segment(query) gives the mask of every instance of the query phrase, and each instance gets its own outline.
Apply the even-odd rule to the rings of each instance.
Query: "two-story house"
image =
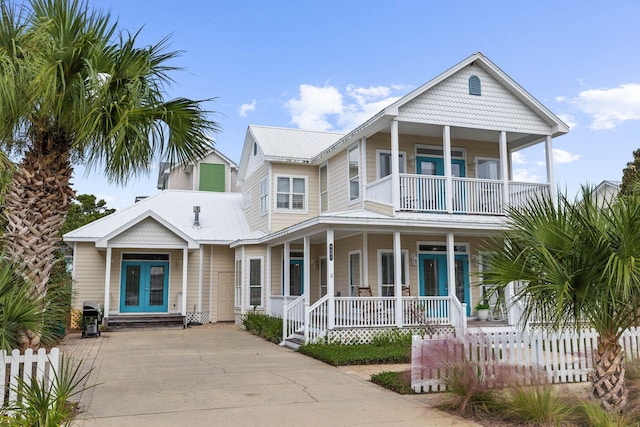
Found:
[[[285,336],[300,334],[306,341],[324,337],[332,339],[366,340],[383,328],[412,327],[428,324],[447,329],[463,330],[482,294],[477,284],[481,240],[502,230],[505,224],[505,206],[525,203],[532,195],[553,191],[552,139],[569,131],[566,125],[481,53],[474,54],[389,106],[346,134],[255,126],[248,128],[236,177],[243,194],[166,191],[64,236],[75,248],[74,270],[79,298],[105,301],[105,317],[156,310],[163,313],[178,312],[186,317],[208,310],[211,321],[239,319],[249,310],[259,310],[285,318]],[[513,182],[512,152],[537,144],[546,150],[547,183],[540,184]],[[169,302],[163,306],[140,305],[141,298],[154,299],[141,283],[149,284]],[[164,270],[154,270],[155,261],[163,261]],[[197,215],[191,207],[200,206]]]

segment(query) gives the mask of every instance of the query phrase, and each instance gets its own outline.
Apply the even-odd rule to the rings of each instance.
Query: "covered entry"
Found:
[[[120,312],[167,312],[168,306],[169,254],[123,254],[121,278]]]

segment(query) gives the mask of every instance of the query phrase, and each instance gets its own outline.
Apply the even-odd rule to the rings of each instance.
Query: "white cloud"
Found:
[[[542,177],[534,174],[531,170],[527,169],[513,169],[513,181],[520,182],[541,182]]]
[[[558,118],[560,118],[572,131],[577,126],[577,122],[575,117],[573,115],[567,114],[558,114]]]
[[[558,102],[564,102],[568,99],[567,98],[566,96],[557,96],[556,98],[555,96],[555,101]]]
[[[522,164],[527,164],[527,161],[524,155],[518,152],[513,152],[511,156],[511,161],[512,159],[513,164],[524,165]]]
[[[242,104],[239,109],[239,116],[242,117],[246,117],[248,112],[252,112],[255,111],[257,101],[254,98],[251,103],[247,104]]]
[[[608,129],[612,129],[625,121],[634,120],[640,120],[640,84],[636,83],[628,83],[609,89],[591,89],[580,92],[578,96],[567,101],[573,105],[578,110],[591,116],[592,120],[590,127],[597,130]]]
[[[581,157],[581,155],[568,152],[568,151],[556,148],[552,149],[553,155],[553,159],[555,163],[563,164],[570,163],[579,160]]]
[[[285,107],[291,115],[291,121],[301,128],[316,130],[347,130],[352,129],[380,111],[384,108],[400,98],[392,93],[401,90],[406,91],[406,86],[402,85],[364,87],[353,85],[348,85],[343,93],[337,88],[331,85],[317,86],[302,84],[299,88],[299,97],[290,99],[285,103]]]

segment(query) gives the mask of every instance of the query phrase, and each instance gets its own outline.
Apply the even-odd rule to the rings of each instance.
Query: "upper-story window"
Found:
[[[329,165],[325,164],[320,167],[319,172],[319,177],[320,181],[319,185],[320,197],[320,209],[322,213],[328,210],[328,166]]]
[[[287,177],[279,176],[277,179],[277,186],[276,209],[281,210],[306,211],[307,207],[307,177]]]
[[[360,146],[356,145],[348,151],[348,159],[349,197],[349,201],[353,201],[359,199],[360,195],[360,152],[359,147]]]
[[[387,150],[376,150],[377,156],[377,179],[383,178],[391,174],[391,151]],[[399,173],[406,173],[406,152],[399,152]]]
[[[481,94],[481,82],[478,76],[474,75],[472,75],[469,79],[469,94],[472,95],[480,96]]]
[[[260,182],[260,212],[262,216],[268,212],[268,202],[269,192],[268,177],[264,177]]]

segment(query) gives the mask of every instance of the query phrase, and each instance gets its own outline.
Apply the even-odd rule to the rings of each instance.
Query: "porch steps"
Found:
[[[282,344],[283,346],[291,349],[297,351],[303,344],[304,346],[304,333],[302,332],[298,332],[291,334],[289,337],[285,338]]]
[[[106,320],[107,327],[106,330],[109,331],[146,328],[183,328],[185,325],[183,316],[179,314],[148,314],[146,315],[111,315]]]

